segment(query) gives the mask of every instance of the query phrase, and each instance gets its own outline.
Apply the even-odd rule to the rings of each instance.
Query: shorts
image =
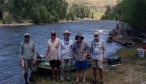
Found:
[[[102,60],[97,60],[93,59],[92,62],[92,67],[95,68],[103,69],[103,65]]]
[[[59,69],[61,64],[61,61],[59,60],[52,60],[50,61],[49,61],[51,68],[55,68],[55,67]]]
[[[37,70],[37,66],[36,65],[32,65],[32,60],[30,60],[24,59],[24,72],[27,73],[28,73],[30,68],[31,72],[33,72]]]
[[[77,71],[78,70],[83,69],[83,70],[87,69],[88,65],[88,64],[87,60],[83,60],[85,61],[77,61],[75,62],[76,66]]]

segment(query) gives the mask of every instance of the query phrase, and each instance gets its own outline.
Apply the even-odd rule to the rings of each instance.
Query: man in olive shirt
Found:
[[[31,75],[29,79],[31,82],[34,82],[34,78],[33,75],[34,77],[34,73],[35,69],[34,66],[36,62],[35,61],[35,55],[34,57],[35,53],[35,46],[34,42],[30,40],[30,36],[27,32],[25,35],[24,33],[24,41],[21,42],[20,47],[20,51],[21,61],[21,65],[24,70],[24,76],[25,84],[28,84],[28,81],[27,81],[29,69],[31,70]]]

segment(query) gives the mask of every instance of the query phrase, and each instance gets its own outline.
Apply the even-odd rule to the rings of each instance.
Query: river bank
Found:
[[[111,67],[105,68],[104,73],[104,84],[145,84],[146,82],[146,75],[145,71],[146,67],[145,64],[146,66],[146,56],[145,54],[145,58],[140,58],[138,57],[136,49],[142,46],[140,45],[136,45],[134,46],[121,49],[114,54],[114,55],[119,56],[122,58],[122,64],[118,66]],[[40,75],[36,76],[37,82],[36,84],[47,84],[51,83],[56,84],[71,84],[75,78],[75,71],[73,71],[71,75],[72,75],[72,81],[66,81],[62,82],[54,80],[55,81],[50,81],[48,76],[45,73],[45,77],[44,75]],[[89,67],[87,70],[87,79],[86,84],[90,84],[90,83],[92,79],[92,68]]]
[[[25,21],[21,23],[15,22],[13,22],[9,24],[3,24],[0,20],[0,27],[7,26],[24,26],[31,25],[35,25],[35,23],[33,23],[30,21]],[[100,20],[100,18],[97,18],[93,19],[89,18],[79,19],[80,18],[73,20],[60,20],[57,22],[50,22],[52,23],[56,23],[69,22],[76,21],[80,21],[93,20]],[[48,23],[38,23],[41,24],[50,24]]]
[[[146,53],[144,58],[140,58],[137,54],[137,53],[136,49],[140,47],[142,47],[142,45],[134,45],[136,46],[129,47],[122,49],[121,49],[116,53],[115,54],[116,56],[120,56],[122,59],[123,60],[122,65],[116,67],[112,67],[108,68],[106,73],[105,74],[106,79],[105,77],[106,84],[146,84],[146,72],[145,74],[146,70],[145,72],[146,66],[145,67],[146,61]]]

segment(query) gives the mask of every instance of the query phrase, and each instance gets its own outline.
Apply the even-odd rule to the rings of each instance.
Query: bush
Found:
[[[2,23],[7,24],[11,24],[13,20],[13,18],[11,14],[7,12],[4,12],[3,15],[4,16],[2,20]]]
[[[70,12],[71,13],[67,13],[66,18],[67,21],[72,20],[76,19],[75,18],[74,14]]]

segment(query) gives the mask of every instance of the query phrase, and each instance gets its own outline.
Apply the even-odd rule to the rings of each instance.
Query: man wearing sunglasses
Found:
[[[34,82],[35,82],[34,79],[35,64],[36,64],[35,58],[34,54],[35,56],[35,46],[34,42],[30,40],[30,35],[27,33],[25,33],[24,36],[24,41],[21,42],[20,47],[20,53],[21,59],[20,63],[22,67],[24,70],[24,76],[25,84],[26,84],[30,83],[27,81],[28,79],[29,68],[31,70],[31,74],[29,79],[29,81]]]

